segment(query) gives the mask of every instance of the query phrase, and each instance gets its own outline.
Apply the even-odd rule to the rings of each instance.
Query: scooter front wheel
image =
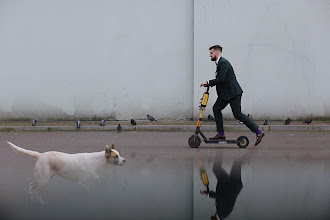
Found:
[[[237,145],[241,148],[246,148],[249,144],[249,139],[245,136],[241,136],[237,138]]]
[[[198,148],[200,146],[201,142],[201,139],[197,136],[193,135],[188,139],[188,143],[191,148]]]

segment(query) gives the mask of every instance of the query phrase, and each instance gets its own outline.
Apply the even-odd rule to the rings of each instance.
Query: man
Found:
[[[222,52],[222,46],[216,45],[209,48],[210,52],[211,61],[215,61],[216,66],[217,66],[215,75],[217,75],[215,79],[204,82],[199,85],[204,87],[211,86],[211,87],[216,86],[217,93],[218,97],[213,107],[213,112],[215,117],[217,128],[218,134],[214,137],[209,138],[212,140],[221,139],[225,139],[225,135],[223,125],[223,119],[221,111],[229,104],[230,104],[234,117],[238,120],[244,123],[252,132],[256,133],[256,141],[255,146],[257,146],[261,141],[265,134],[264,132],[260,130],[258,125],[255,123],[248,117],[241,112],[241,99],[243,91],[237,81],[233,68],[230,63],[226,59],[221,56]]]

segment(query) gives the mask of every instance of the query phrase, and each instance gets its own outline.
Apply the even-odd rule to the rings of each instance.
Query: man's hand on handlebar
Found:
[[[209,85],[207,81],[206,81],[200,84],[200,87],[204,86],[202,87],[208,87]]]

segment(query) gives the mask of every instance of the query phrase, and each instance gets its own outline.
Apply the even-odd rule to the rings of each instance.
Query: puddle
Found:
[[[58,176],[54,176],[49,185],[42,194],[46,204],[42,206],[37,198],[28,201],[28,184],[35,181],[33,174],[34,160],[29,158],[17,158],[12,163],[16,166],[2,166],[1,171],[3,177],[0,189],[1,196],[0,203],[0,215],[1,219],[136,219],[209,219],[217,214],[228,219],[330,219],[329,205],[330,201],[330,164],[329,160],[296,157],[294,152],[282,157],[253,157],[222,154],[224,150],[217,150],[213,157],[201,155],[202,161],[208,176],[210,190],[213,194],[208,197],[199,192],[206,189],[201,180],[198,158],[159,158],[155,155],[142,157],[134,152],[130,152],[130,156],[124,166],[110,167],[101,174],[99,179],[95,180],[89,190],[77,184],[73,183]]]

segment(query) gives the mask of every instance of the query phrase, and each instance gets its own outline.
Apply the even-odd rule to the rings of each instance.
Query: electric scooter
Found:
[[[191,148],[197,148],[199,147],[201,143],[201,138],[200,140],[199,133],[202,137],[204,142],[208,144],[236,144],[241,148],[246,148],[249,144],[249,139],[245,136],[241,136],[239,137],[235,140],[231,140],[221,139],[211,140],[206,137],[200,129],[202,123],[202,119],[203,113],[207,105],[208,100],[209,96],[209,87],[208,85],[206,92],[205,91],[201,100],[200,111],[201,109],[200,115],[195,132],[188,140],[188,143]]]

